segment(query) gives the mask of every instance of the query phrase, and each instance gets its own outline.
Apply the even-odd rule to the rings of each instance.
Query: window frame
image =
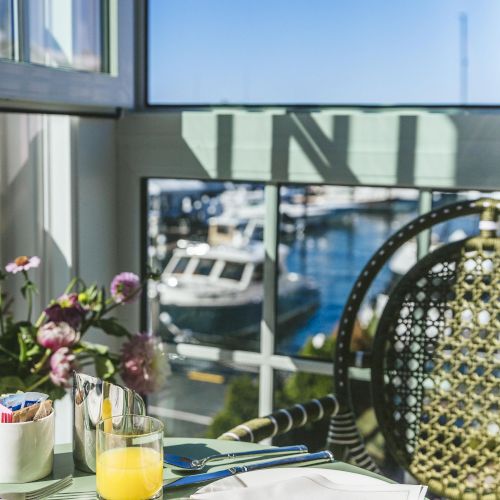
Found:
[[[0,59],[0,106],[5,109],[19,108],[24,109],[32,106],[38,111],[84,111],[89,108],[131,108],[134,104],[134,40],[130,33],[135,33],[134,20],[134,0],[107,0],[109,16],[103,16],[103,23],[107,24],[102,31],[109,33],[109,43],[104,44],[103,64],[109,68],[110,73],[98,73],[51,67],[25,62],[26,56],[22,15],[22,0],[13,0],[16,31],[14,35],[15,60]]]

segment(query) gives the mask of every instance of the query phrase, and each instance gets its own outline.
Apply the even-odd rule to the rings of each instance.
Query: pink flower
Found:
[[[111,295],[116,303],[129,303],[133,302],[141,295],[137,293],[140,287],[140,279],[136,274],[129,272],[122,272],[114,277],[111,283],[110,290],[111,288]]]
[[[145,333],[141,333],[134,336],[122,346],[121,374],[125,384],[140,394],[146,394],[157,391],[164,385],[168,372],[168,367],[166,353],[160,340],[156,337],[151,336]]]
[[[85,308],[78,302],[78,294],[74,293],[63,295],[45,309],[44,311],[50,321],[57,323],[64,322],[66,323],[76,330],[78,330],[86,313]]]
[[[15,274],[21,271],[26,271],[32,268],[37,268],[41,261],[39,257],[35,256],[30,257],[26,256],[19,256],[12,262],[8,263],[6,267],[6,271]]]
[[[40,345],[55,352],[62,347],[69,347],[78,342],[80,336],[79,332],[76,332],[68,323],[64,322],[57,323],[49,322],[39,328],[37,335],[37,340]]]
[[[74,367],[75,356],[68,347],[62,347],[53,354],[50,359],[50,369],[51,367],[50,377],[51,381],[57,386],[68,387],[70,378]]]

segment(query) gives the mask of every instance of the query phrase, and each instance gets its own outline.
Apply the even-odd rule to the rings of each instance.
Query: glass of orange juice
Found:
[[[96,478],[98,498],[102,500],[143,500],[156,499],[162,497],[163,473],[163,423],[153,417],[134,415],[119,415],[101,420],[97,425],[96,440]]]

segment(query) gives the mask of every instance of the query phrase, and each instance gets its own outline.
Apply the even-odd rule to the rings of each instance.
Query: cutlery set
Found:
[[[309,453],[307,447],[298,444],[298,446],[278,447],[261,450],[256,450],[234,453],[224,453],[210,456],[200,459],[192,459],[167,453],[164,454],[164,463],[186,472],[198,472],[208,467],[209,462],[217,462],[223,460],[244,458],[253,456],[288,455],[283,457],[251,464],[235,466],[213,472],[204,472],[185,476],[175,480],[163,486],[164,492],[168,492],[173,489],[191,486],[216,480],[241,473],[273,467],[290,465],[332,462],[334,458],[332,453],[328,451]],[[0,499],[7,500],[37,500],[48,498],[55,500],[86,500],[95,498],[95,494],[88,492],[61,492],[72,484],[73,480],[70,475],[61,480],[39,489],[26,493],[0,493]]]
[[[313,463],[317,464],[331,462],[335,459],[330,451],[323,451],[315,453],[309,453],[305,446],[296,446],[277,448],[272,448],[264,450],[255,450],[248,452],[222,454],[210,456],[199,460],[182,457],[169,454],[165,454],[165,463],[169,464],[185,471],[198,471],[205,467],[208,462],[221,460],[238,458],[259,455],[269,455],[292,454],[286,457],[252,464],[231,467],[226,469],[213,472],[200,473],[183,477],[164,485],[164,493],[176,488],[185,487],[203,483],[213,481],[241,473],[268,468],[287,465],[296,465],[306,463],[310,464]]]

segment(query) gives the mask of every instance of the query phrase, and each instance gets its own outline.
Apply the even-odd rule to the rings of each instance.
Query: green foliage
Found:
[[[249,375],[244,375],[233,378],[228,385],[223,409],[216,415],[213,421],[206,431],[206,437],[215,438],[224,432],[244,421],[249,419],[255,416],[258,405],[258,387],[255,381]]]

